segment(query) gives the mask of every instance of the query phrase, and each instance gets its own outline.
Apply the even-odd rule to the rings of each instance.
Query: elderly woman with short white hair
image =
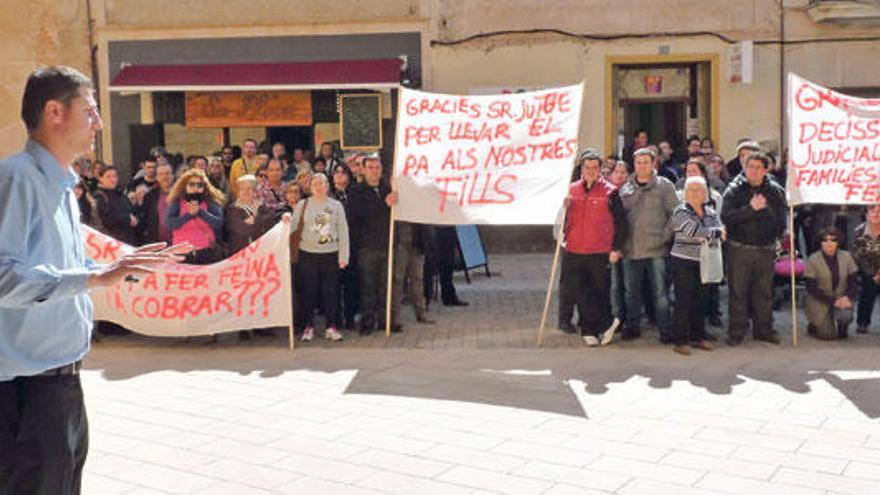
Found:
[[[700,349],[707,350],[713,349],[706,335],[704,311],[707,286],[701,281],[700,252],[702,243],[709,241],[721,241],[727,236],[718,214],[708,204],[708,189],[705,179],[699,176],[687,177],[684,189],[684,202],[675,209],[668,223],[674,235],[670,262],[676,302],[673,317],[673,343],[675,352],[682,355],[690,355],[690,344]]]

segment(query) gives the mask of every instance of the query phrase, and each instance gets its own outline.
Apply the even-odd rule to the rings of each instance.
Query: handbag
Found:
[[[724,276],[724,271],[722,250],[720,241],[716,239],[702,241],[700,248],[700,269],[701,283],[708,284],[720,283]]]
[[[304,219],[309,200],[307,197],[304,201],[304,205],[299,219],[297,228],[290,236],[290,264],[297,263],[298,261],[300,250],[300,244],[304,227]]]

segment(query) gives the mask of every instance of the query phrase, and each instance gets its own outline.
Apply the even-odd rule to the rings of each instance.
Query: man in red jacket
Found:
[[[586,344],[592,347],[600,344],[599,331],[603,331],[601,345],[609,345],[620,322],[610,314],[610,265],[619,262],[627,227],[626,213],[619,197],[617,188],[601,176],[601,156],[596,150],[586,149],[579,157],[582,179],[570,185],[569,195],[565,201],[566,212],[565,223],[565,253],[562,270],[566,272],[564,290],[576,296],[582,335]]]

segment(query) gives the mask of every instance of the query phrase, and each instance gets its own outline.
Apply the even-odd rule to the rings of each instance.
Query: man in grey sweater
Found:
[[[669,250],[670,232],[667,228],[668,221],[679,202],[673,185],[668,179],[659,176],[654,169],[655,152],[644,147],[634,153],[635,172],[620,189],[620,197],[627,214],[629,228],[623,251],[623,268],[625,287],[625,302],[626,312],[622,339],[627,340],[639,338],[642,300],[642,281],[647,278],[654,307],[661,342],[670,343],[670,313],[666,277],[666,260]]]

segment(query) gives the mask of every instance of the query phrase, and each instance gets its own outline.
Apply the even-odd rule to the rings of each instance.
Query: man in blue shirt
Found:
[[[92,306],[87,289],[113,286],[129,277],[141,275],[162,263],[181,259],[176,254],[189,248],[183,245],[165,249],[164,244],[149,245],[107,266],[94,265],[85,258],[77,201],[72,190],[78,179],[70,166],[76,159],[94,148],[95,134],[103,127],[88,77],[69,67],[46,67],[31,73],[24,90],[21,115],[30,136],[23,152],[0,161],[0,494],[79,494],[81,474],[88,448],[87,420],[79,378],[80,361],[88,351],[92,324]]]

